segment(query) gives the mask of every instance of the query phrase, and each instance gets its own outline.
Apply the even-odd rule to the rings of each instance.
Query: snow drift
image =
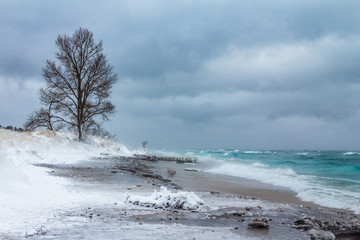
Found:
[[[91,193],[80,193],[71,188],[74,184],[71,180],[64,178],[51,176],[47,173],[48,169],[36,166],[33,164],[73,164],[80,161],[90,161],[95,158],[111,155],[117,155],[128,156],[132,153],[122,144],[108,139],[104,139],[100,137],[90,136],[83,142],[78,142],[76,134],[65,132],[42,131],[26,132],[16,132],[0,129],[0,229],[0,233],[6,231],[25,231],[32,228],[32,226],[46,220],[51,210],[78,205],[89,200]]]
[[[181,191],[173,193],[165,188],[167,187],[162,186],[159,192],[155,190],[152,195],[148,197],[132,195],[128,194],[125,203],[147,207],[151,207],[161,209],[177,210],[198,211],[202,209],[202,208],[206,206],[205,202],[198,197],[195,193],[191,192],[185,192]]]
[[[72,164],[81,161],[90,160],[95,157],[102,157],[104,152],[107,155],[131,155],[131,152],[123,145],[114,141],[93,136],[89,136],[85,142],[78,142],[76,134],[65,132],[44,131],[24,132],[16,132],[0,129],[0,194],[3,196],[11,194],[22,194],[26,193],[30,196],[43,193],[47,195],[53,192],[61,192],[62,185],[68,181],[65,179],[52,177],[47,174],[45,169],[33,165],[36,164]],[[1,204],[4,197],[0,200]]]

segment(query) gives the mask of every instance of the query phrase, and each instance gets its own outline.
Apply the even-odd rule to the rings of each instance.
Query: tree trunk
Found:
[[[78,129],[79,141],[83,141],[83,139],[81,125],[82,124],[78,123]]]

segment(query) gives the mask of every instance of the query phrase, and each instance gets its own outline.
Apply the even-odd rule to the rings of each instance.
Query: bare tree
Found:
[[[102,41],[95,43],[92,32],[84,28],[79,28],[71,37],[64,35],[57,36],[56,45],[59,50],[56,54],[56,61],[47,60],[43,72],[43,76],[46,81],[46,87],[40,89],[40,100],[43,105],[47,106],[51,105],[51,109],[55,112],[47,118],[41,110],[35,113],[29,119],[35,120],[34,126],[48,127],[52,128],[52,121],[61,122],[69,128],[77,130],[78,134],[79,140],[83,140],[83,134],[96,131],[99,132],[101,127],[101,120],[108,120],[109,116],[114,112],[115,107],[108,99],[110,95],[112,86],[117,81],[117,76],[112,71],[112,67],[108,62],[103,52]],[[48,120],[44,125],[40,123],[39,119]],[[33,124],[29,122],[29,127]]]
[[[49,130],[57,130],[62,129],[63,125],[62,121],[52,114],[52,108],[53,104],[54,103],[50,102],[47,109],[43,108],[41,108],[32,113],[28,118],[24,125],[25,130],[33,130],[37,128],[45,128]]]

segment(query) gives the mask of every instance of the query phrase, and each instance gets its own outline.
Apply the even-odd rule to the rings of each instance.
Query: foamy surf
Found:
[[[305,175],[300,175],[290,168],[280,169],[282,168],[268,168],[268,166],[264,164],[256,163],[250,165],[225,163],[212,169],[204,170],[211,173],[228,175],[236,177],[241,177],[256,180],[265,183],[288,188],[296,192],[298,197],[305,201],[310,201],[323,206],[329,207],[346,209],[351,210],[357,213],[360,213],[360,208],[359,204],[360,200],[360,193],[341,189],[331,188],[326,186],[326,181],[321,181],[324,180],[315,176]]]
[[[360,214],[360,155],[356,151],[341,152],[307,151],[279,151],[229,150],[219,149],[217,150],[191,150],[191,155],[198,157],[204,171],[215,174],[220,174],[251,179],[276,186],[288,188],[296,193],[298,197],[305,201],[309,201],[327,207],[339,208],[351,210]]]

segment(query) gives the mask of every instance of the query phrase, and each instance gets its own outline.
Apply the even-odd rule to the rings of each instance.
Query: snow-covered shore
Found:
[[[85,142],[78,142],[73,133],[43,131],[19,133],[0,129],[0,239],[164,239],[310,239],[306,229],[293,223],[304,221],[311,225],[305,227],[324,229],[332,227],[339,230],[348,223],[353,228],[360,227],[358,216],[344,212],[300,206],[290,202],[280,194],[274,193],[274,201],[267,201],[246,196],[242,191],[241,184],[235,179],[219,179],[211,175],[200,172],[184,171],[189,166],[167,162],[159,163],[139,161],[133,157],[134,153],[118,142],[97,137],[88,137]],[[248,228],[248,223],[253,222],[256,218],[265,219],[270,222],[270,230],[253,230]],[[174,168],[177,172],[175,176],[167,176],[167,168]],[[256,193],[249,183],[246,194]],[[339,225],[333,226],[329,219],[339,222]],[[182,186],[184,190],[176,190]]]
[[[103,157],[105,152],[107,156],[114,155],[130,156],[131,152],[123,145],[114,141],[92,136],[88,137],[85,142],[77,142],[75,134],[64,132],[38,131],[32,132],[16,132],[0,129],[0,216],[0,233],[19,232],[30,232],[43,223],[46,223],[49,217],[55,209],[69,208],[78,205],[94,200],[98,200],[99,196],[94,195],[90,192],[78,192],[71,188],[75,184],[69,179],[51,176],[47,173],[47,169],[36,166],[33,164],[73,164],[79,162]]]
[[[194,235],[199,239],[214,239],[222,237],[230,239],[235,237],[239,238],[239,234],[234,234],[229,227],[220,228],[215,232],[211,226],[191,226],[180,224],[167,224],[152,222],[143,225],[135,216],[147,214],[156,216],[160,213],[165,214],[163,210],[135,205],[128,200],[146,200],[160,204],[169,204],[168,197],[172,198],[172,203],[179,204],[178,199],[184,201],[179,205],[191,209],[196,207],[197,202],[204,204],[200,198],[194,193],[183,192],[177,193],[169,191],[163,188],[158,193],[159,188],[143,180],[139,182],[143,185],[137,188],[139,180],[125,174],[126,181],[108,182],[103,171],[108,168],[101,169],[96,172],[96,166],[112,166],[111,157],[130,156],[134,153],[120,143],[96,137],[88,137],[85,142],[78,142],[75,135],[71,133],[46,131],[26,132],[16,132],[0,129],[0,239],[138,239],[172,239],[182,238],[186,234],[192,239]],[[98,180],[92,181],[84,178],[77,170],[84,169]],[[63,171],[52,170],[48,166],[62,166]]]

